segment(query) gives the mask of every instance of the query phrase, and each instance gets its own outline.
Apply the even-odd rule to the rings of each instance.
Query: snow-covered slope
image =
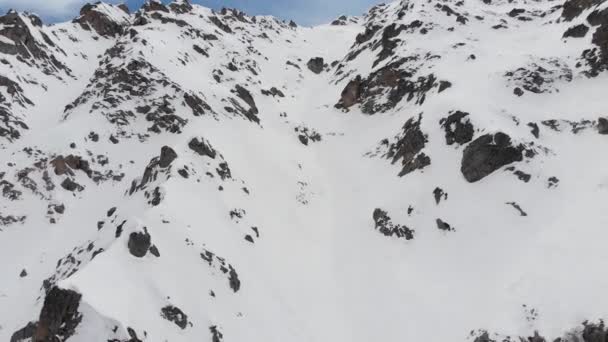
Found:
[[[399,1],[374,7],[362,17],[340,17],[331,24],[310,28],[228,9],[218,12],[181,0],[165,5],[151,0],[133,14],[125,7],[98,3],[85,6],[72,22],[46,26],[33,14],[10,12],[0,18],[0,269],[0,341],[307,341],[527,341],[600,342],[608,339],[602,319],[608,318],[608,276],[602,274],[608,259],[605,242],[608,237],[608,162],[602,156],[608,135],[608,2],[597,0],[540,1],[464,0]]]

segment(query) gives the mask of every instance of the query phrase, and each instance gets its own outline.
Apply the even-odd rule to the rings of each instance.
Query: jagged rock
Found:
[[[604,8],[603,10],[595,10],[587,16],[587,22],[593,26],[598,26],[603,24],[604,23],[608,22],[608,8]]]
[[[81,299],[81,295],[75,291],[62,289],[54,286],[46,295],[34,336],[33,341],[38,342],[48,342],[65,341],[74,334],[77,327],[80,323],[82,319],[82,315],[78,311]]]
[[[104,10],[98,10],[98,6],[111,6],[101,3],[95,4],[87,4],[82,7],[80,11],[80,17],[73,21],[77,23],[85,30],[95,30],[100,36],[107,37],[113,37],[121,35],[124,31],[124,26],[127,22],[118,22],[113,18],[109,17]]]
[[[585,36],[589,30],[589,27],[583,24],[580,24],[569,28],[564,32],[563,37],[564,38],[572,37],[573,38],[581,38]]]
[[[284,93],[280,90],[275,87],[273,87],[269,90],[261,90],[261,93],[266,96],[278,96],[282,98],[285,97]]]
[[[566,21],[570,21],[582,13],[586,9],[601,3],[601,0],[568,0],[564,2],[562,9],[562,16]]]
[[[28,274],[26,270],[24,269],[23,269],[20,274],[20,278],[28,277],[27,276]]]
[[[474,128],[469,119],[469,113],[458,111],[452,111],[448,117],[440,120],[440,125],[444,128],[445,132],[446,143],[449,145],[456,143],[460,145],[466,144],[472,140],[474,133]]]
[[[599,134],[606,135],[608,135],[608,119],[606,118],[599,118],[598,121],[597,127]]]
[[[161,149],[160,157],[159,161],[159,165],[161,168],[165,168],[169,166],[177,157],[177,155],[175,151],[171,148],[167,146],[163,146]]]
[[[189,143],[189,148],[198,154],[202,156],[207,156],[212,159],[215,159],[217,153],[205,139],[201,138],[200,142],[198,138],[193,138]]]
[[[411,118],[404,124],[401,134],[395,137],[396,142],[390,145],[386,157],[390,159],[393,165],[400,160],[403,167],[398,176],[402,177],[418,169],[422,169],[431,164],[430,158],[422,151],[428,141],[427,136],[421,131],[420,126],[422,115],[419,115],[417,120]]]
[[[412,75],[412,70],[405,68],[407,62],[417,59],[414,57],[405,57],[387,65],[371,73],[366,80],[358,76],[347,84],[346,88],[342,92],[340,101],[334,106],[337,108],[348,108],[355,104],[360,103],[362,112],[368,114],[374,114],[380,112],[385,112],[393,108],[405,97],[408,102],[415,99],[415,104],[423,104],[426,98],[426,93],[438,85],[435,76],[431,74],[414,79]]]
[[[319,73],[323,72],[324,66],[324,59],[321,57],[314,57],[316,58],[312,58],[308,61],[307,66],[309,70],[316,74],[321,74]]]
[[[292,20],[290,20],[289,25],[291,28],[296,28],[298,27],[297,23]]]
[[[157,245],[153,245],[149,248],[149,252],[153,255],[157,257],[160,257],[160,254],[159,249],[155,246]]]
[[[21,61],[33,58],[42,63],[42,68],[45,73],[50,74],[54,73],[60,70],[64,71],[68,74],[71,74],[71,70],[63,64],[53,55],[49,52],[48,48],[37,39],[30,30],[28,25],[16,11],[10,11],[5,15],[0,17],[0,35],[7,39],[0,39],[0,53],[4,54],[21,56]],[[39,32],[46,44],[53,46],[54,44],[46,34]],[[33,22],[34,26],[41,23],[39,17],[31,16],[30,21],[34,18]]]
[[[234,93],[250,107],[248,110],[245,110],[241,107],[237,104],[233,102],[233,105],[238,108],[240,107],[240,112],[251,121],[259,123],[259,118],[256,116],[259,112],[254,99],[250,92],[246,89],[240,85],[236,85],[234,90],[232,92]]]
[[[165,319],[173,323],[183,330],[188,326],[188,317],[183,311],[176,307],[171,305],[167,305],[161,309],[161,316]]]
[[[349,108],[357,103],[360,97],[362,81],[361,76],[357,76],[356,78],[350,81],[344,89],[341,94],[341,98],[336,107],[339,108]]]
[[[168,8],[164,5],[163,5],[161,1],[157,0],[145,0],[147,1],[143,4],[142,9],[145,12],[152,12],[157,11],[169,13],[170,12]]]
[[[357,35],[356,39],[356,43],[358,44],[362,44],[370,40],[375,34],[375,33],[379,31],[382,27],[378,25],[370,25],[372,26],[367,26],[364,32]]]
[[[209,17],[209,19],[211,22],[223,31],[230,34],[233,33],[232,29],[227,25],[221,21],[218,17],[214,16]]]
[[[143,232],[132,232],[129,237],[128,244],[128,248],[131,254],[136,257],[140,258],[144,257],[147,253],[151,246],[151,236],[145,231]]]
[[[497,170],[501,167],[523,159],[522,153],[524,149],[522,145],[517,146],[513,146],[511,142],[511,138],[506,134],[500,132],[493,135],[489,134],[481,136],[469,144],[464,151],[461,166],[461,171],[467,181],[472,183],[480,180]]]
[[[414,237],[414,231],[406,226],[398,225],[394,225],[391,220],[386,211],[379,208],[376,208],[373,213],[372,217],[375,223],[375,229],[384,235],[390,237],[395,236],[399,238],[403,238],[407,240],[412,240]]]
[[[187,13],[191,12],[193,8],[191,4],[190,5],[190,0],[175,0],[169,4],[169,6],[170,10],[176,13],[181,14]]]

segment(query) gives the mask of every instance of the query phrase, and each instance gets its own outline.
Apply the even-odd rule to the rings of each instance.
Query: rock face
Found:
[[[82,317],[78,311],[80,303],[81,297],[79,293],[54,287],[47,293],[33,339],[33,342],[55,342],[59,340],[66,340],[75,333],[76,327],[80,324]]]
[[[180,14],[188,13],[192,11],[193,8],[190,2],[190,0],[175,0],[169,4],[170,11]]]
[[[361,104],[362,113],[373,114],[380,112],[385,112],[394,108],[405,98],[408,102],[412,101],[416,104],[423,104],[426,98],[426,94],[439,85],[433,73],[426,76],[412,77],[416,70],[410,68],[408,62],[416,61],[416,57],[405,57],[389,64],[373,72],[365,80],[358,76],[349,82],[342,92],[340,101],[334,106],[337,108],[343,108],[347,109],[356,104]]]
[[[324,59],[320,57],[314,57],[316,58],[312,58],[308,61],[307,66],[309,70],[316,74],[321,74],[319,73],[323,72],[324,66]]]
[[[122,34],[124,31],[124,26],[127,21],[118,22],[114,19],[109,17],[105,12],[110,8],[114,9],[113,6],[101,3],[96,4],[85,4],[80,11],[80,17],[74,20],[87,30],[93,30],[103,37],[115,37]],[[124,8],[116,8],[116,9],[124,12]],[[102,6],[106,7],[106,10],[98,8]]]
[[[402,169],[398,176],[402,177],[416,170],[425,168],[431,164],[431,159],[423,151],[428,140],[426,135],[422,132],[420,127],[422,116],[421,114],[417,119],[411,118],[405,124],[402,129],[402,133],[396,137],[396,141],[390,145],[386,157],[390,159],[392,164],[394,164],[401,160]]]
[[[511,142],[511,138],[505,134],[500,132],[495,134],[487,134],[479,137],[469,144],[464,150],[461,165],[461,171],[466,180],[472,183],[480,180],[502,167],[509,164],[523,160],[523,146],[513,146]]]
[[[357,103],[360,97],[361,91],[361,87],[362,81],[360,76],[358,76],[353,80],[349,81],[349,82],[342,92],[340,100],[337,105],[336,103],[336,108],[344,108],[348,109]]]

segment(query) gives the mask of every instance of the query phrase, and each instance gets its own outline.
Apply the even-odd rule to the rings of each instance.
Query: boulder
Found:
[[[151,246],[151,236],[145,231],[143,232],[132,232],[129,237],[128,248],[131,254],[137,258],[141,258],[145,256]]]
[[[597,127],[599,134],[606,135],[608,135],[608,119],[606,118],[599,118],[598,121]]]
[[[321,57],[314,57],[316,58],[312,58],[308,61],[307,66],[309,70],[316,74],[321,74],[319,73],[323,72],[324,66],[324,59]]]
[[[523,160],[523,152],[524,148],[522,145],[516,146],[512,146],[511,139],[506,133],[499,132],[495,134],[488,134],[481,136],[469,144],[464,150],[461,165],[461,171],[466,180],[471,183],[476,182],[484,178],[500,168],[506,165]]]

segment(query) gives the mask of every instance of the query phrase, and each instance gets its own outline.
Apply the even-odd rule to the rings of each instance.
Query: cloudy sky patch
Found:
[[[193,3],[197,3],[207,7],[218,9],[222,7],[232,7],[240,9],[252,15],[270,14],[285,19],[292,19],[303,25],[313,25],[328,22],[342,14],[351,15],[359,15],[375,4],[383,2],[379,0],[194,0]],[[0,11],[5,12],[12,8],[21,11],[30,11],[38,14],[47,22],[52,22],[68,20],[78,15],[79,9],[89,1],[83,0],[0,0]],[[138,9],[144,0],[105,0],[109,3],[119,3],[126,2],[131,9]]]

